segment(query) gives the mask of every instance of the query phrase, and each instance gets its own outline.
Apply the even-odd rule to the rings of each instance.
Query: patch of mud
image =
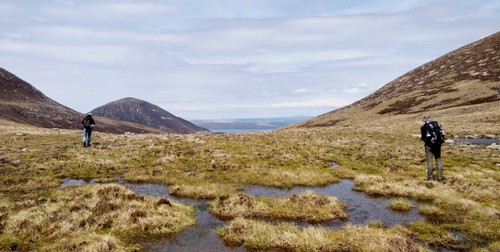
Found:
[[[365,225],[372,221],[382,221],[385,225],[390,226],[398,224],[408,223],[419,220],[425,220],[425,217],[419,214],[418,207],[414,207],[411,211],[404,213],[396,212],[389,208],[392,199],[384,198],[377,198],[371,197],[362,192],[353,191],[354,181],[345,179],[338,183],[323,187],[296,187],[289,189],[270,188],[261,186],[245,186],[244,191],[249,194],[258,197],[283,197],[292,194],[302,193],[308,190],[313,191],[318,194],[322,194],[335,197],[347,204],[348,208],[349,217],[347,222],[337,220],[323,225],[335,228],[341,228],[349,223],[355,225]],[[410,201],[413,206],[419,205],[414,201]]]

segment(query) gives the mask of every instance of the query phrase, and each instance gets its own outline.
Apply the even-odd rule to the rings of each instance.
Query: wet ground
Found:
[[[410,200],[411,204],[415,206],[412,210],[406,213],[396,212],[388,207],[393,199],[385,198],[377,198],[371,197],[364,193],[351,190],[354,186],[354,181],[345,179],[338,183],[323,187],[295,187],[291,189],[281,189],[258,186],[249,186],[245,187],[245,192],[251,195],[261,197],[283,197],[292,194],[296,194],[308,191],[313,191],[318,194],[333,196],[339,199],[348,206],[349,217],[347,221],[334,220],[333,222],[322,225],[334,228],[341,228],[349,223],[355,225],[363,225],[367,224],[371,221],[382,221],[385,225],[390,226],[397,224],[402,224],[412,222],[418,220],[425,220],[425,217],[418,214],[418,204],[414,201]]]
[[[494,143],[498,145],[499,143],[500,145],[500,139],[473,139],[458,138],[452,140],[456,143],[466,143],[482,145],[490,145]]]
[[[260,186],[244,186],[244,193],[258,197],[284,197],[291,194],[297,194],[306,191],[313,191],[317,193],[336,197],[348,205],[349,218],[346,221],[336,220],[322,225],[334,229],[338,229],[348,224],[359,225],[364,225],[372,221],[380,221],[389,226],[407,223],[418,220],[425,220],[425,218],[418,213],[418,204],[412,200],[411,202],[415,207],[410,211],[406,213],[401,213],[394,211],[389,208],[392,199],[384,198],[374,198],[369,196],[364,193],[353,190],[354,182],[351,180],[342,180],[341,182],[324,187],[296,187],[289,189],[283,189]],[[209,213],[208,201],[174,197],[168,193],[168,186],[157,184],[134,184],[123,182],[117,182],[123,185],[140,195],[166,198],[175,200],[184,204],[196,206],[197,212],[197,224],[182,232],[172,235],[166,237],[161,240],[151,240],[138,242],[144,246],[146,251],[247,251],[242,247],[230,247],[226,246],[216,233],[216,229],[223,226],[224,222]],[[65,179],[60,187],[75,186],[79,186],[91,183],[95,183],[94,180],[85,180]],[[297,222],[298,225],[303,226],[310,225],[304,222]]]

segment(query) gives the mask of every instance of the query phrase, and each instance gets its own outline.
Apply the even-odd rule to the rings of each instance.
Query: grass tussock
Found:
[[[405,228],[398,226],[388,229],[364,227],[348,226],[341,230],[336,231],[318,227],[312,227],[301,229],[293,225],[284,223],[275,225],[260,221],[237,218],[226,225],[223,229],[219,230],[219,234],[225,242],[238,245],[242,245],[248,248],[255,249],[281,249],[289,251],[426,251],[411,239],[411,233]]]
[[[440,246],[445,247],[451,249],[465,249],[459,246],[459,241],[452,236],[449,231],[442,227],[425,222],[421,221],[417,221],[409,224],[408,228],[417,236],[419,240],[430,246]]]
[[[399,198],[392,201],[389,207],[393,210],[403,212],[407,212],[411,210],[414,206],[406,199],[402,198]]]
[[[296,219],[304,220],[310,222],[324,222],[339,218],[346,219],[348,215],[346,210],[347,206],[335,197],[320,195],[310,192],[306,192],[301,194],[294,194],[290,196],[282,198],[255,198],[243,193],[234,194],[227,197],[221,197],[211,202],[212,213],[217,216],[224,219],[230,219],[238,217],[247,217],[262,218],[295,220]]]
[[[40,248],[39,251],[47,252],[56,251],[78,251],[85,252],[108,251],[122,252],[134,250],[133,248],[125,246],[123,242],[122,242],[114,236],[105,234],[88,233],[86,234],[81,234],[77,236],[71,236],[63,238],[55,243],[48,244],[48,245]]]
[[[43,244],[49,241],[56,241],[54,246],[69,246],[75,250],[81,246],[82,250],[100,247],[109,247],[111,251],[122,246],[114,237],[97,235],[106,230],[113,234],[125,238],[139,234],[144,235],[156,235],[177,232],[195,223],[194,216],[194,209],[165,199],[146,197],[140,196],[121,186],[113,184],[107,184],[57,190],[51,193],[45,198],[40,199],[36,205],[12,214],[7,221],[4,229],[4,233],[19,240],[29,240]],[[89,233],[96,237],[90,244]]]

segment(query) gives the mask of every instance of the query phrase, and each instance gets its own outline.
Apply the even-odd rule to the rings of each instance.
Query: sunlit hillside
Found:
[[[347,126],[377,128],[381,130],[394,128],[391,126],[404,127],[407,131],[415,127],[423,114],[428,114],[441,121],[452,135],[464,137],[469,134],[500,134],[500,32],[499,32],[449,53],[417,68],[405,74],[384,86],[372,94],[351,105],[294,125],[294,127],[309,127]]]

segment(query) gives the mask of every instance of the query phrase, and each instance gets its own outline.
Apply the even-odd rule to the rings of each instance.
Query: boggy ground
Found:
[[[58,187],[63,178],[96,178],[98,182],[113,182],[117,176],[131,182],[151,182],[169,184],[172,194],[223,201],[235,196],[245,184],[255,184],[274,187],[319,186],[337,182],[341,178],[355,179],[356,188],[369,194],[414,199],[421,203],[420,212],[428,217],[428,222],[417,221],[408,225],[387,228],[383,225],[360,227],[349,227],[336,231],[315,227],[301,228],[291,224],[250,219],[255,213],[245,213],[227,223],[218,233],[224,241],[259,249],[277,248],[301,251],[329,251],[346,250],[354,251],[372,247],[378,250],[426,250],[425,246],[440,246],[452,249],[498,251],[500,247],[500,195],[499,150],[464,144],[447,144],[443,146],[444,182],[424,181],[426,170],[422,143],[418,140],[419,124],[414,127],[387,131],[383,130],[346,127],[279,131],[268,133],[165,135],[117,135],[94,132],[92,148],[81,147],[81,131],[39,129],[14,125],[1,124],[0,143],[0,250],[50,250],[54,249],[79,250],[124,251],[138,249],[130,242],[137,236],[162,234],[179,231],[194,222],[193,209],[174,202],[161,202],[158,198],[141,197],[114,185],[91,185],[76,189]],[[102,186],[119,191],[110,196],[111,205],[101,206],[103,211],[97,211],[99,198],[95,198]],[[156,223],[141,220],[156,214],[179,215],[180,219],[168,218],[162,227],[174,227],[170,229],[157,228]],[[280,212],[292,212],[294,204],[284,204]],[[72,218],[79,210],[88,215],[86,219]],[[123,225],[120,218],[128,223],[139,221],[141,225]],[[370,234],[376,234],[377,239],[364,239]],[[271,219],[280,217],[267,213],[265,217]],[[456,238],[453,233],[462,233],[465,238]],[[159,206],[167,212],[157,214]],[[341,166],[328,168],[334,162]],[[80,201],[84,206],[74,208]],[[135,210],[127,210],[131,204]]]

